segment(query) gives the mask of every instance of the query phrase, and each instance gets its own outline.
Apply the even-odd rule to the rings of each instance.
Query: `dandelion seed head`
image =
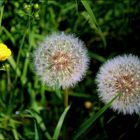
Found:
[[[102,101],[105,103],[109,102],[115,95],[119,93],[121,94],[112,104],[112,108],[120,113],[127,114],[131,114],[136,113],[140,111],[140,60],[137,56],[130,54],[129,55],[125,55],[119,56],[116,57],[111,60],[108,60],[100,69],[98,74],[97,75],[96,79],[98,86],[99,95]]]
[[[34,63],[37,75],[39,75],[40,79],[45,82],[48,86],[55,87],[60,87],[65,88],[74,86],[78,81],[81,81],[86,72],[88,65],[89,59],[87,55],[87,51],[83,42],[77,38],[72,35],[67,35],[63,33],[56,33],[46,37],[46,38],[43,43],[41,43],[39,47],[36,50],[34,54]]]

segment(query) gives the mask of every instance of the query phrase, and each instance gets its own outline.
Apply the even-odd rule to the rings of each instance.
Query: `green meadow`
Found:
[[[139,130],[140,128],[140,113],[127,114],[125,115],[110,108],[119,95],[115,96],[106,104],[100,99],[97,86],[96,79],[97,74],[101,66],[110,59],[118,55],[125,54],[133,54],[139,57],[140,53],[139,49],[140,45],[140,0],[115,0],[117,1],[109,0],[0,0],[0,43],[4,44],[10,49],[12,54],[4,61],[0,60],[0,136],[0,140],[124,140],[140,138]],[[88,51],[88,57],[90,60],[85,76],[76,84],[67,90],[63,90],[62,88],[53,88],[41,81],[39,76],[36,74],[35,67],[33,62],[34,58],[34,52],[45,38],[51,34],[58,32],[63,32],[67,34],[72,34],[84,42],[85,46]],[[0,52],[0,59],[1,59],[5,52]],[[138,84],[140,88],[140,80]]]

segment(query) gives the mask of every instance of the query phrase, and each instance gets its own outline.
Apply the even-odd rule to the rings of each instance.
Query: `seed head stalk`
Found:
[[[69,95],[69,89],[67,88],[65,89],[64,90],[64,103],[65,109],[68,105]]]

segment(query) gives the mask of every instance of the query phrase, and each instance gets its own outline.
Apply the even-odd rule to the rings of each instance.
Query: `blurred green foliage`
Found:
[[[115,1],[97,0],[88,0],[89,7],[88,10],[82,1],[78,0],[69,1],[63,0],[10,0],[0,0],[0,41],[4,42],[12,51],[13,55],[8,61],[0,62],[0,67],[6,66],[5,71],[0,71],[0,139],[17,139],[51,139],[55,132],[56,136],[63,140],[70,140],[81,130],[78,130],[79,126],[91,116],[95,114],[101,109],[103,105],[98,98],[96,88],[95,77],[100,65],[109,58],[122,53],[133,53],[139,55],[140,33],[140,4],[139,0],[119,0]],[[63,31],[69,33],[74,33],[78,37],[84,41],[89,51],[89,55],[91,59],[90,67],[84,80],[71,90],[70,88],[69,98],[71,105],[70,110],[65,117],[67,111],[63,105],[63,91],[59,90],[54,91],[40,82],[37,76],[35,76],[34,69],[32,64],[33,52],[36,47],[38,47],[38,43],[47,35],[58,31]],[[139,123],[139,115],[129,116],[122,116],[117,114],[111,110],[107,110],[101,117],[97,119],[95,124],[79,138],[84,140],[115,139],[125,139],[138,135]],[[60,127],[56,127],[57,123],[62,125],[64,120],[64,125],[60,133],[60,129],[55,129]],[[90,109],[84,104],[89,101],[91,104]]]

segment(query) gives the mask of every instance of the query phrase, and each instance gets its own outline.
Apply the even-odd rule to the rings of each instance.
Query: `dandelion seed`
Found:
[[[5,44],[1,43],[0,44],[0,61],[4,61],[4,60],[8,59],[9,56],[11,56],[11,51]]]
[[[76,38],[72,35],[67,35],[63,33],[56,33],[46,37],[45,41],[42,43],[40,45],[36,50],[34,54],[34,61],[35,69],[38,76],[39,74],[40,79],[45,82],[48,86],[54,87],[58,87],[67,88],[73,86],[79,81],[83,78],[88,67],[88,64],[89,60],[87,55],[87,51],[85,47],[83,42]]]
[[[102,101],[105,103],[109,102],[115,95],[119,93],[121,94],[112,104],[112,108],[120,113],[126,114],[130,114],[137,113],[140,111],[140,76],[139,78],[140,72],[140,60],[138,57],[131,54],[127,55],[118,56],[111,60],[108,60],[100,69],[96,79],[98,86],[99,95]]]

